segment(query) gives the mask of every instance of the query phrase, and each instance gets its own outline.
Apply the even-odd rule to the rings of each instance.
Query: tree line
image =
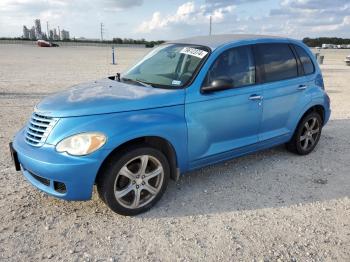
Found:
[[[303,42],[310,47],[321,47],[323,43],[324,44],[344,45],[350,45],[350,39],[346,39],[334,37],[328,37],[312,38],[308,38],[308,37],[303,39]]]
[[[113,38],[113,40],[102,40],[104,41],[96,40],[81,39],[71,38],[73,39],[59,40],[55,40],[51,42],[71,42],[92,43],[96,43],[117,44],[137,44],[144,45],[147,47],[153,47],[157,45],[159,45],[165,42],[166,41],[161,40],[153,41],[148,41],[144,39],[139,39],[123,38],[125,39],[119,38]],[[12,38],[6,37],[0,37],[0,40],[23,40],[30,41],[32,40],[21,37],[16,37]]]
[[[143,44],[147,47],[152,47],[156,45],[159,45],[165,42],[166,41],[161,40],[155,41],[147,41],[144,39],[139,39],[123,38],[125,39],[119,38],[113,38],[112,42],[118,44]]]
[[[65,40],[62,41],[67,42],[76,42],[101,43],[114,44],[112,43],[119,44],[137,44],[144,45],[147,47],[153,47],[161,44],[166,42],[162,40],[152,41],[148,41],[144,39],[121,38],[116,37],[111,40],[105,40],[101,41],[99,40],[78,39],[74,38]],[[345,45],[350,45],[350,39],[339,38],[335,37],[327,37],[311,38],[307,37],[303,39],[304,43],[310,47],[320,47],[324,44]],[[0,40],[30,40],[19,37],[11,38],[4,37],[0,37]],[[59,42],[62,40],[56,40],[53,42]]]

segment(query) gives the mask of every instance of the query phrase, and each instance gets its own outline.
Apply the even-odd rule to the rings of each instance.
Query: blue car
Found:
[[[287,149],[300,155],[306,155],[314,149],[320,138],[322,128],[330,118],[330,100],[325,90],[321,71],[311,51],[302,42],[286,38],[251,35],[216,35],[189,38],[165,43],[154,49],[126,73],[75,86],[68,90],[49,96],[38,104],[26,126],[17,133],[10,146],[15,166],[37,188],[55,197],[70,200],[89,200],[96,184],[99,196],[114,212],[124,215],[135,215],[150,209],[162,196],[170,179],[176,180],[182,174],[195,169],[281,144],[286,144]]]

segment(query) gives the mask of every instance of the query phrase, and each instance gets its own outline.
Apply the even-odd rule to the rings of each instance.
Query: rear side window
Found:
[[[232,87],[241,87],[251,85],[255,83],[255,65],[252,50],[250,46],[243,46],[230,49],[224,52],[218,57],[209,70],[207,76],[205,80],[204,85],[209,85],[212,81],[220,79],[226,79],[232,82]]]
[[[291,49],[288,44],[278,44],[261,44],[257,45],[257,52],[259,64],[262,68],[262,77],[264,82],[270,82],[288,79],[293,78],[298,76],[297,62],[293,53]]]
[[[307,53],[302,47],[295,45],[294,46],[294,47],[299,57],[302,64],[304,70],[304,74],[307,75],[314,73],[314,65],[310,57]]]

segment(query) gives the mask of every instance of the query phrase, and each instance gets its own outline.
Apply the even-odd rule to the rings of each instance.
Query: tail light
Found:
[[[319,74],[316,76],[315,83],[316,85],[320,87],[324,90],[325,89],[324,84],[323,78],[321,74]]]

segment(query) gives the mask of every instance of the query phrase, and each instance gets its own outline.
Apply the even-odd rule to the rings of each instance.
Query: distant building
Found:
[[[30,38],[30,31],[24,24],[23,29],[23,38],[28,39]]]
[[[58,26],[57,28],[53,28],[53,30],[49,30],[47,21],[47,28],[48,32],[46,33],[43,32],[41,27],[41,23],[40,19],[35,19],[34,22],[34,26],[30,29],[25,25],[23,25],[23,35],[22,37],[26,39],[37,40],[48,40],[54,41],[65,40],[69,40],[70,38],[69,31],[65,30],[60,31],[60,27]]]
[[[342,44],[343,45],[328,44],[322,44],[322,49],[345,49],[350,48],[350,45]]]
[[[36,19],[35,22],[35,28],[36,38],[38,39],[42,39],[42,35],[41,24],[40,19]]]
[[[51,30],[49,32],[49,40],[54,40],[54,32],[55,31]]]
[[[36,33],[34,25],[29,31],[29,39],[34,40],[38,39],[36,37]]]
[[[332,49],[337,48],[337,46],[332,44],[322,44],[322,49]]]
[[[57,40],[55,41],[60,40],[60,38],[58,34],[57,33],[56,27],[55,29],[54,27],[53,34],[53,40]]]
[[[70,31],[62,30],[61,33],[61,40],[69,40],[70,39],[69,32]]]

